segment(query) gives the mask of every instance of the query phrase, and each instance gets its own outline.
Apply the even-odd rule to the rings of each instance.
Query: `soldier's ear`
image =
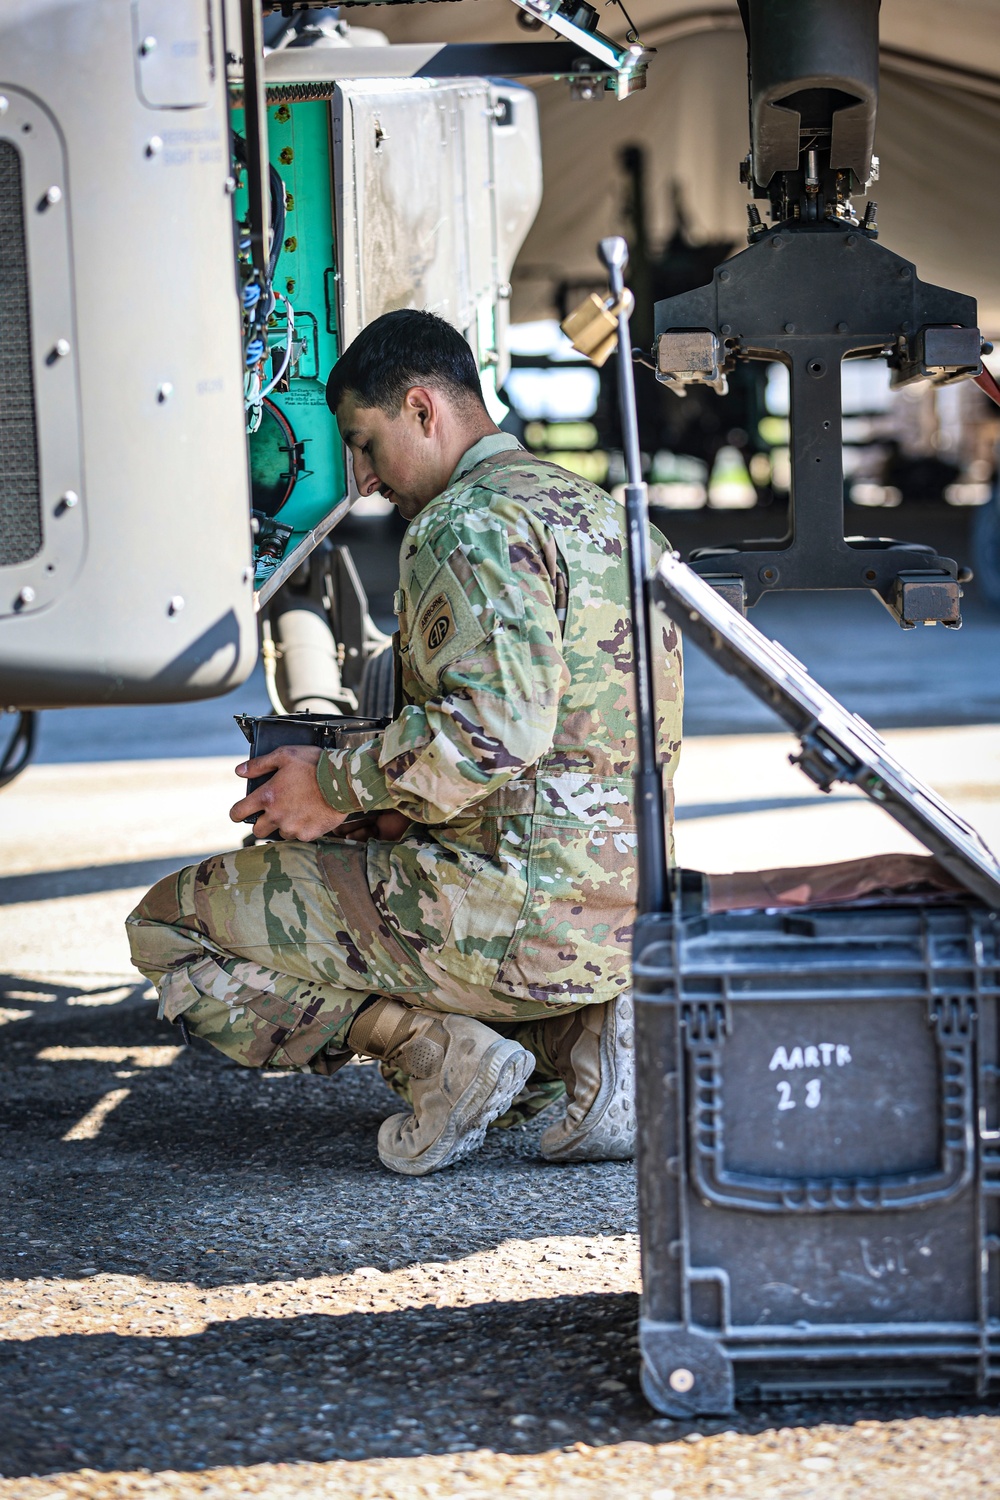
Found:
[[[410,416],[419,422],[425,436],[432,436],[436,432],[440,411],[440,400],[435,392],[425,387],[415,386],[407,390],[404,400],[404,408]]]

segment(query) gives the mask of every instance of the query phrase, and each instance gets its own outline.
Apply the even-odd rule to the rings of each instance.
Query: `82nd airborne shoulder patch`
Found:
[[[418,627],[428,658],[433,657],[440,648],[455,635],[455,627],[452,608],[446,594],[439,592],[422,613]]]

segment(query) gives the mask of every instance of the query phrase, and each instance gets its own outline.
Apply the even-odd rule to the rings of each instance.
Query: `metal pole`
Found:
[[[622,237],[602,239],[597,252],[608,273],[612,293],[619,303],[617,360],[620,410],[626,468],[625,505],[633,637],[633,657],[636,694],[638,755],[635,775],[638,851],[639,914],[665,911],[667,899],[667,855],[662,778],[656,732],[656,702],[647,582],[650,570],[647,491],[642,480],[632,361],[628,308],[625,301],[624,273],[628,263],[628,246]]]
[[[251,245],[253,264],[263,283],[266,278],[270,250],[269,237],[269,162],[267,145],[266,106],[263,61],[263,35],[259,0],[241,0],[241,14],[244,116],[247,151],[247,176]]]

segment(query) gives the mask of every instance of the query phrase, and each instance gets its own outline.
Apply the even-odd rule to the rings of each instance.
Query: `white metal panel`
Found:
[[[344,82],[337,86],[334,105],[335,171],[342,335],[345,345],[379,314],[401,307],[425,308],[447,319],[467,336],[481,367],[491,367],[504,357],[497,347],[498,333],[505,325],[507,287],[514,255],[541,198],[537,114],[533,97],[523,88],[494,86],[482,79],[449,81],[384,79]],[[517,100],[508,124],[497,123],[497,95]]]
[[[27,326],[3,326],[3,341],[29,341],[34,362],[44,547],[38,558],[50,581],[29,581],[34,597],[0,622],[0,702],[20,706],[169,701],[205,697],[239,684],[256,657],[239,305],[234,273],[228,111],[221,68],[205,108],[154,114],[137,95],[132,7],[119,0],[0,0],[0,45],[6,113],[20,143],[38,137],[38,146],[22,147],[29,275],[41,301]],[[0,594],[7,600],[27,582],[19,565],[0,568]],[[47,157],[43,113],[62,142],[65,159]],[[199,8],[199,24],[219,26],[220,0]],[[16,222],[16,205],[6,204],[7,228]]]
[[[212,76],[211,13],[204,0],[133,0],[133,36],[136,52],[137,82],[140,99],[149,107],[166,109],[205,107],[211,98]]]
[[[542,160],[537,101],[534,93],[525,88],[492,83],[490,91],[495,123],[491,135],[493,159],[495,244],[495,274],[497,285],[495,329],[498,383],[502,383],[509,369],[510,360],[506,345],[506,331],[509,323],[511,283],[514,263],[542,202]]]

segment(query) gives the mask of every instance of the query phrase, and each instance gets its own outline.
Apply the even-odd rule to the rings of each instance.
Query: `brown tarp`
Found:
[[[954,896],[964,888],[930,856],[893,853],[824,865],[784,869],[708,875],[708,911],[717,912],[749,909],[798,908],[837,905],[882,899],[934,900]]]

